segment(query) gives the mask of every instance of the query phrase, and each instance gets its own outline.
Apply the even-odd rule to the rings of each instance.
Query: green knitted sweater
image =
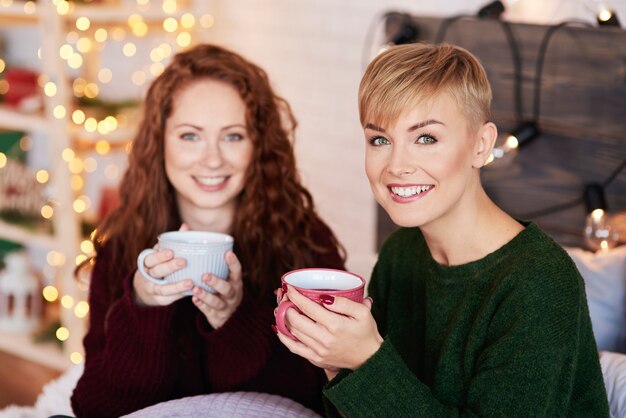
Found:
[[[343,370],[325,388],[324,395],[345,417],[451,417],[455,416],[514,417],[609,417],[609,409],[587,305],[583,281],[575,266],[564,250],[534,224],[530,223],[510,242],[482,259],[459,266],[442,266],[433,259],[418,228],[399,229],[385,242],[368,288],[373,301],[372,311],[384,340],[381,348],[356,371]]]

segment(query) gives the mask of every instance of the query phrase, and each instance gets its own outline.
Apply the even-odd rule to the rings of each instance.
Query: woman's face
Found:
[[[238,92],[228,83],[207,79],[201,79],[187,86],[174,97],[172,115],[166,120],[164,155],[166,173],[176,192],[179,209],[182,214],[226,209],[234,212],[236,199],[245,186],[244,181],[246,171],[252,158],[253,146],[248,134],[245,117],[246,107]]]
[[[366,172],[375,197],[396,224],[404,227],[423,226],[454,213],[466,195],[467,187],[473,177],[478,175],[475,165],[476,137],[469,132],[465,116],[459,112],[456,101],[448,93],[442,93],[404,112],[393,126],[378,127],[367,123],[364,130],[366,139]]]

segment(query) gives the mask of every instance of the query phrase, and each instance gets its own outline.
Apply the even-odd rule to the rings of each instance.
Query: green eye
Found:
[[[189,141],[197,141],[199,140],[199,136],[197,134],[193,133],[185,133],[180,136],[181,139]]]
[[[416,143],[421,144],[433,144],[437,142],[437,140],[433,137],[429,135],[423,135],[418,138],[417,137]]]
[[[226,141],[231,142],[240,141],[244,139],[243,135],[236,133],[226,134],[225,139]]]
[[[387,145],[390,143],[387,138],[381,137],[382,136],[378,136],[371,138],[369,141],[371,145],[376,146]]]

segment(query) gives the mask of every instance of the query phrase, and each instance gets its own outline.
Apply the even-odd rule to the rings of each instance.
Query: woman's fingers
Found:
[[[159,296],[173,296],[178,295],[189,290],[193,288],[193,280],[189,279],[184,280],[172,283],[159,285],[161,284],[150,283],[152,293]],[[179,295],[182,297],[183,295]]]
[[[221,299],[218,295],[214,294],[203,289],[201,287],[195,286],[193,290],[193,294],[194,298],[197,298],[200,302],[208,307],[216,310],[220,310],[226,308],[226,302]]]
[[[235,289],[233,288],[232,284],[225,280],[213,275],[207,273],[202,276],[202,282],[214,289],[220,296],[224,298],[229,299],[233,297],[235,293]]]

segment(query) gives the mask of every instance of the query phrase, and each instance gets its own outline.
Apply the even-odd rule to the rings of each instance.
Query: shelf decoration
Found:
[[[29,229],[44,229],[49,228],[49,222],[44,222],[41,214],[42,208],[46,205],[47,201],[45,194],[45,186],[37,181],[35,176],[28,167],[28,166],[12,159],[4,158],[0,158],[0,219],[14,223]],[[1,157],[5,154],[0,153]]]
[[[0,329],[13,332],[32,332],[40,323],[42,305],[39,280],[30,270],[30,261],[25,251],[16,251],[8,254],[5,258],[6,269],[0,273]]]
[[[4,74],[4,79],[6,91],[3,97],[4,103],[27,113],[38,111],[42,106],[42,100],[38,83],[39,74],[32,70],[24,68],[13,67],[7,69]]]

